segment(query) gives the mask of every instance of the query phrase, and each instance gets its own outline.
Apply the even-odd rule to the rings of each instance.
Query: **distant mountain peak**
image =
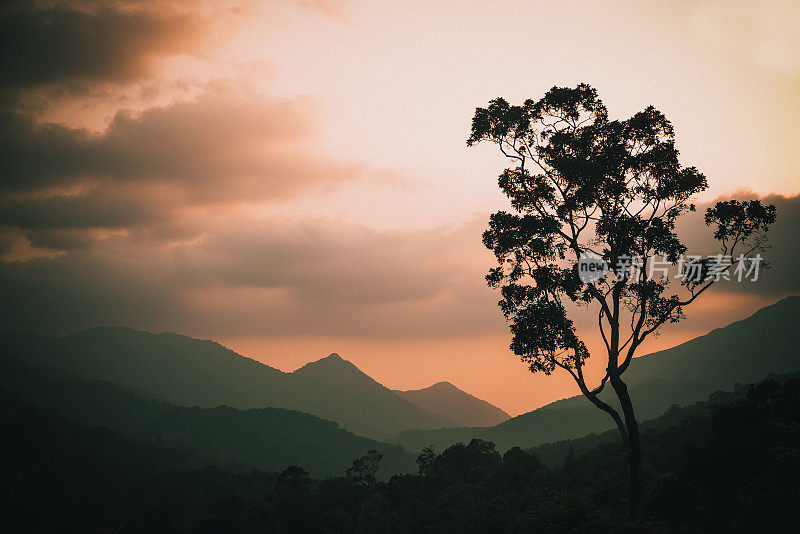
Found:
[[[401,391],[394,392],[423,409],[449,418],[464,426],[492,426],[511,418],[508,414],[495,406],[464,391],[448,381],[440,381],[427,387],[415,390]]]
[[[447,392],[456,392],[464,394],[469,395],[451,382],[442,380],[426,387],[414,390],[407,390],[402,392],[405,393],[426,392],[438,392],[442,393]]]
[[[361,376],[367,376],[353,363],[343,358],[337,353],[332,353],[329,355],[308,363],[295,370],[292,374],[306,374],[310,372],[315,373],[333,373],[338,372]]]
[[[34,334],[0,334],[0,351],[36,365],[60,368],[83,379],[111,382],[178,405],[213,407],[222,405],[243,409],[273,407],[306,412],[337,423],[351,432],[377,437],[384,437],[410,428],[439,428],[455,425],[453,420],[425,410],[402,398],[361,371],[352,363],[334,352],[289,374],[238,354],[212,341],[196,339],[173,333],[154,333],[122,327],[105,327],[57,337]]]
[[[351,365],[355,367],[350,361],[343,358],[337,353],[332,353],[327,356],[321,358],[317,360],[310,362],[303,366],[304,367],[311,365],[340,365],[344,364]]]

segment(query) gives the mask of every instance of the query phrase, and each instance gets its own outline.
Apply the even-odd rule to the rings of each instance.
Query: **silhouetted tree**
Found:
[[[271,498],[275,505],[275,516],[282,531],[293,532],[301,532],[306,531],[306,525],[312,516],[309,512],[311,504],[309,500],[311,479],[303,467],[291,465],[280,474],[276,482]]]
[[[354,460],[352,466],[346,470],[346,476],[360,483],[368,485],[373,485],[377,480],[376,474],[378,470],[380,462],[383,457],[377,450],[369,450],[366,455]]]
[[[432,444],[430,446],[423,448],[419,455],[417,456],[416,461],[418,465],[418,473],[421,475],[426,475],[429,471],[432,464],[436,457],[435,450]]]
[[[552,88],[539,101],[528,100],[519,106],[494,98],[486,108],[476,108],[468,146],[489,140],[513,163],[499,176],[499,185],[516,213],[501,211],[492,215],[482,241],[497,257],[499,264],[486,278],[491,287],[502,288],[501,310],[509,321],[512,335],[511,349],[534,371],[549,374],[559,367],[571,374],[582,392],[593,404],[613,417],[627,451],[631,483],[631,514],[640,515],[641,444],[634,409],[622,376],[641,343],[666,323],[681,321],[684,309],[729,271],[738,255],[748,256],[765,247],[764,233],[775,220],[776,210],[755,200],[721,202],[706,211],[705,221],[722,247],[717,261],[707,258],[693,263],[674,294],[670,291],[670,275],[663,276],[663,267],[677,265],[686,248],[674,231],[677,217],[695,208],[690,199],[707,188],[706,177],[695,168],[680,165],[672,125],[663,114],[651,106],[627,120],[609,120],[606,108],[593,88],[583,83],[575,88]],[[594,388],[586,383],[582,367],[589,354],[566,311],[568,303],[594,306],[607,358],[606,372]],[[579,266],[588,266],[587,256],[611,268],[592,281],[580,276]],[[608,383],[613,388],[623,413],[597,396]]]
[[[503,456],[503,477],[504,483],[508,486],[518,490],[527,486],[534,487],[537,485],[534,481],[544,467],[537,457],[517,447],[513,447],[507,451]]]
[[[570,474],[574,471],[575,467],[575,455],[574,446],[570,443],[567,454],[564,460],[563,465],[565,471]]]
[[[276,481],[275,488],[275,492],[292,491],[297,491],[306,492],[310,483],[310,479],[309,475],[303,467],[292,465],[288,467],[281,473]]]

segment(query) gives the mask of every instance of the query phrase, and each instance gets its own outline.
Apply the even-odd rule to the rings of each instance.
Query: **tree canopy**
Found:
[[[682,293],[670,291],[671,277],[651,276],[649,265],[658,260],[675,266],[687,249],[675,231],[677,217],[695,208],[691,198],[708,187],[706,177],[694,167],[680,165],[672,123],[652,106],[625,120],[610,120],[606,108],[593,88],[583,83],[575,88],[552,88],[539,101],[527,100],[518,107],[499,97],[475,112],[468,146],[487,140],[497,145],[512,165],[503,171],[497,182],[516,213],[500,211],[492,215],[482,240],[499,261],[486,277],[491,286],[502,288],[501,309],[512,325],[512,350],[530,364],[531,371],[549,374],[558,367],[569,370],[581,384],[583,362],[589,354],[566,311],[565,303],[599,303],[599,326],[614,367],[623,372],[638,346],[664,323],[682,320],[684,308],[714,282],[714,260],[702,259],[700,276],[682,279]],[[763,233],[775,219],[775,209],[756,200],[745,202],[730,200],[707,210],[706,218],[725,256],[748,255],[764,247]],[[585,253],[602,259],[610,268],[608,274],[586,284],[578,275],[578,262]],[[621,315],[627,312],[631,321],[625,337],[621,337]]]
[[[665,324],[683,320],[685,308],[728,273],[735,262],[741,263],[766,246],[765,233],[776,218],[776,209],[757,200],[720,202],[706,211],[705,218],[721,248],[717,256],[683,258],[688,249],[676,232],[676,220],[688,211],[694,211],[693,197],[708,188],[707,179],[697,168],[680,164],[673,125],[661,112],[651,106],[625,120],[611,120],[595,89],[583,83],[574,88],[553,87],[540,99],[513,106],[500,97],[489,102],[488,107],[475,109],[468,146],[487,141],[496,145],[512,165],[500,174],[498,183],[514,212],[500,211],[492,215],[482,240],[499,262],[485,277],[492,287],[501,288],[500,308],[509,322],[512,335],[510,348],[535,372],[551,373],[558,367],[570,373],[587,399],[614,419],[629,454],[632,516],[639,515],[641,452],[637,420],[625,382],[621,378],[643,341]],[[606,349],[607,363],[603,377],[595,388],[587,385],[582,367],[590,354],[567,311],[567,303],[596,307],[598,328]],[[620,403],[623,414],[597,396],[609,382]],[[684,271],[677,288],[672,286],[670,268]],[[582,268],[595,274],[583,276]]]

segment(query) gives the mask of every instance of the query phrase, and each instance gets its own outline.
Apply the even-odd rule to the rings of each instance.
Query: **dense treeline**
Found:
[[[766,381],[731,402],[714,407],[709,413],[675,408],[668,414],[674,425],[644,432],[646,520],[635,525],[627,519],[627,477],[624,451],[618,442],[601,442],[583,453],[570,446],[559,466],[547,467],[532,452],[514,448],[501,455],[490,442],[475,440],[450,447],[438,454],[428,448],[418,458],[419,474],[397,475],[385,482],[373,476],[381,455],[373,451],[355,461],[344,477],[313,481],[302,467],[292,466],[278,476],[256,471],[242,472],[202,467],[203,460],[189,451],[130,441],[106,430],[83,427],[53,413],[27,406],[11,395],[2,396],[2,423],[8,431],[2,445],[3,455],[0,521],[13,530],[243,532],[741,532],[792,530],[800,519],[800,380]]]
[[[284,483],[277,486],[264,505],[273,530],[288,532],[626,532],[752,532],[767,529],[790,532],[800,516],[800,380],[792,379],[782,382],[774,379],[753,387],[739,400],[717,406],[707,415],[698,407],[671,410],[665,417],[676,423],[665,428],[654,428],[644,433],[647,505],[645,522],[635,524],[628,521],[626,455],[619,442],[605,442],[580,455],[570,448],[560,466],[552,468],[543,465],[534,454],[515,448],[501,455],[490,442],[478,440],[452,446],[438,455],[427,449],[419,458],[420,475],[398,475],[384,483],[365,484],[346,478],[326,480],[313,492],[307,479],[295,469],[283,474]]]

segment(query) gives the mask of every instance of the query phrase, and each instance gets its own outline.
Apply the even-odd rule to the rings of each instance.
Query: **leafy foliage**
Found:
[[[686,248],[674,230],[679,216],[694,208],[691,198],[708,187],[706,177],[694,167],[680,165],[673,126],[667,118],[652,106],[625,120],[612,120],[594,88],[582,83],[575,88],[554,87],[538,100],[527,100],[517,107],[499,97],[475,112],[467,145],[492,142],[512,164],[499,177],[498,183],[516,213],[501,211],[492,215],[482,241],[498,258],[498,265],[486,275],[490,286],[502,288],[501,310],[510,322],[512,335],[511,349],[529,364],[531,371],[549,374],[558,367],[569,370],[584,389],[581,366],[589,354],[567,313],[566,302],[599,304],[599,323],[608,351],[610,373],[626,368],[637,347],[663,324],[683,319],[683,308],[710,285],[708,264],[699,281],[685,280],[686,297],[669,291],[670,277],[649,277],[648,266],[659,258],[675,266]],[[724,254],[751,253],[766,246],[763,234],[775,220],[775,207],[753,202],[720,202],[706,214],[706,223],[712,227]],[[607,276],[584,284],[578,276],[578,260],[586,253],[602,258],[611,269]],[[619,334],[624,311],[628,311],[631,328],[627,340]],[[641,269],[631,269],[631,258],[641,258]],[[623,362],[617,362],[621,352],[627,348]]]
[[[377,479],[376,475],[383,455],[374,449],[368,451],[367,454],[353,461],[352,466],[346,470],[346,476],[359,484],[372,485],[376,483]]]

